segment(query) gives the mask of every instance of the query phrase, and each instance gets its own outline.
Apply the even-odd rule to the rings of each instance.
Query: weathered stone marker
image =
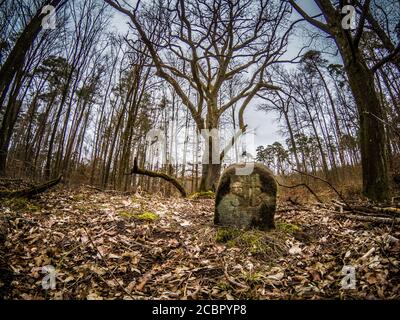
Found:
[[[235,164],[230,166],[223,172],[218,185],[216,193],[216,197],[214,223],[219,225],[237,227],[243,229],[257,228],[263,230],[275,229],[274,218],[276,207],[276,203],[277,185],[271,171],[265,166],[261,164],[255,164],[254,169],[250,175],[236,175],[236,168],[242,168],[243,165]]]

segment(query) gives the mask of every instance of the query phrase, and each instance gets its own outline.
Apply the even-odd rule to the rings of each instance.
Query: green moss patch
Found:
[[[273,257],[280,256],[285,251],[285,247],[284,243],[287,238],[283,232],[276,231],[266,232],[255,230],[244,231],[234,228],[228,228],[224,227],[217,230],[215,240],[220,243],[225,243],[229,247],[238,247],[243,249],[254,255],[259,255],[267,257]]]
[[[73,195],[73,200],[78,202],[80,201],[84,201],[88,200],[89,196],[87,194],[81,193],[79,194],[77,194]]]
[[[244,278],[245,282],[251,285],[255,285],[261,283],[263,283],[265,276],[262,272],[245,272],[243,275],[243,280]]]
[[[298,226],[293,224],[282,222],[276,224],[276,228],[278,231],[282,231],[290,234],[294,234],[298,232],[300,232],[303,230]]]
[[[126,211],[121,211],[117,213],[122,217],[127,218],[132,218],[136,216],[137,214],[137,213]]]
[[[239,229],[233,228],[221,228],[217,230],[216,237],[216,241],[220,243],[225,243],[230,242],[239,236],[241,232],[240,231]]]
[[[2,204],[7,207],[8,207],[13,210],[20,211],[24,211],[35,212],[40,210],[41,208],[35,204],[31,203],[28,199],[24,198],[13,198],[9,199],[2,200]]]
[[[247,248],[251,254],[262,254],[268,251],[269,247],[268,246],[265,242],[264,239],[264,235],[262,232],[256,231],[249,231],[242,234],[242,236],[237,238],[237,242],[239,245]]]
[[[137,215],[134,217],[140,220],[149,221],[155,221],[159,219],[159,216],[156,214],[152,212],[144,212],[144,213]]]
[[[218,286],[218,287],[221,291],[225,291],[228,292],[233,290],[234,289],[230,283],[224,282],[219,282],[217,286]]]
[[[142,212],[144,213],[140,213],[133,211],[120,211],[119,214],[120,216],[128,219],[132,218],[138,220],[146,221],[151,222],[158,220],[161,217],[155,213],[148,211]]]

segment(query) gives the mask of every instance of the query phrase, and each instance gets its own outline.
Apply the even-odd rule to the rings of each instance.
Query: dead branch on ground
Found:
[[[352,208],[344,198],[340,192],[328,181],[324,179],[314,175],[304,172],[295,169],[292,170],[299,173],[302,175],[308,176],[317,180],[319,180],[327,184],[339,197],[345,204],[349,209],[350,211],[354,211],[353,210]]]
[[[60,174],[60,176],[53,180],[51,180],[43,184],[34,186],[30,188],[15,191],[3,190],[0,191],[0,199],[3,198],[15,198],[24,197],[29,198],[44,192],[58,184],[61,181],[62,177]]]
[[[275,179],[276,182],[279,186],[292,189],[293,188],[301,187],[305,187],[316,199],[319,203],[323,203],[323,202],[317,195],[307,184],[303,183],[298,184],[296,185],[290,186],[284,185],[280,183]]]
[[[178,180],[171,176],[166,174],[149,170],[143,169],[138,167],[137,158],[135,158],[134,161],[134,165],[129,174],[138,174],[153,177],[161,178],[169,182],[176,187],[182,196],[182,197],[186,198],[187,196],[186,190],[184,188]]]

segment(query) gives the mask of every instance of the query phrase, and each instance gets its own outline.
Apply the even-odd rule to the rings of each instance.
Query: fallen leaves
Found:
[[[13,280],[7,294],[8,299],[197,299],[293,299],[352,298],[368,299],[375,298],[398,299],[400,290],[400,230],[397,226],[376,225],[349,219],[337,219],[337,215],[323,210],[317,206],[292,207],[281,203],[276,216],[277,222],[301,227],[301,237],[295,232],[280,231],[280,237],[274,238],[273,234],[244,234],[245,237],[229,243],[217,243],[216,238],[218,229],[213,225],[213,199],[167,199],[156,196],[136,195],[132,196],[95,192],[91,189],[83,188],[75,191],[60,190],[41,195],[29,208],[38,207],[41,211],[24,210],[16,211],[8,207],[3,207],[3,212],[7,212],[10,228],[6,244],[8,262],[13,273]],[[53,265],[57,272],[55,290],[44,290],[40,284],[44,274],[40,270],[46,265]],[[344,265],[355,266],[356,289],[346,291],[339,285],[344,276],[341,272]],[[145,212],[151,212],[159,217],[153,221],[136,218]],[[256,246],[257,251],[249,243]]]
[[[294,255],[300,255],[302,253],[302,249],[298,246],[300,245],[295,245],[289,249],[289,254]]]

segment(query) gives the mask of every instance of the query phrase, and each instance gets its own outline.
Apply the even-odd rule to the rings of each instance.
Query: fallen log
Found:
[[[135,158],[134,161],[134,165],[129,174],[138,174],[147,176],[151,177],[155,177],[163,179],[175,186],[183,197],[186,198],[187,196],[186,190],[184,188],[180,183],[178,180],[171,176],[166,174],[154,171],[143,169],[138,167],[137,158]]]
[[[351,215],[362,216],[377,217],[390,218],[388,219],[393,218],[393,215],[388,214],[381,212],[376,212],[360,211],[356,210],[352,211],[341,211],[339,212],[335,210],[331,210],[329,211],[340,215]]]
[[[396,215],[400,215],[400,208],[390,207],[382,207],[384,208],[377,207],[373,207],[373,209],[377,211],[386,213]]]
[[[348,207],[347,205],[336,200],[332,200],[332,202],[335,206],[339,207],[341,213],[345,210],[352,211],[350,212],[357,213],[374,215],[379,214],[383,214],[386,216],[400,215],[400,208],[393,207],[389,207],[367,206],[363,206],[357,205],[359,206],[353,205],[352,207]]]
[[[350,214],[346,215],[348,214],[340,216],[343,218],[346,218],[359,221],[372,222],[385,224],[389,224],[391,225],[396,224],[394,225],[400,224],[400,218],[390,218],[371,216],[356,215]]]
[[[60,174],[60,176],[53,180],[51,180],[43,184],[34,186],[30,188],[19,190],[12,191],[6,190],[1,190],[0,193],[0,199],[3,198],[21,198],[19,197],[29,198],[44,192],[58,184],[61,181],[62,177]]]
[[[20,178],[14,178],[0,177],[0,181],[3,182],[21,182],[24,181]]]

